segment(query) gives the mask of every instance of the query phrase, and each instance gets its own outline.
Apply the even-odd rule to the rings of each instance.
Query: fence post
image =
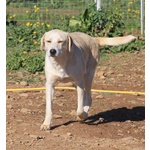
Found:
[[[144,33],[144,0],[141,0],[141,35],[145,34]]]
[[[97,10],[101,10],[101,0],[94,0],[97,5]]]

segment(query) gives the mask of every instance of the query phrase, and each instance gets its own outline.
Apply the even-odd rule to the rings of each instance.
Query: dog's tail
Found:
[[[137,38],[131,35],[126,35],[128,36],[118,37],[109,38],[101,37],[95,37],[94,39],[98,42],[100,46],[108,46],[106,45],[111,46],[116,46],[129,43],[130,42],[136,39],[137,39]]]

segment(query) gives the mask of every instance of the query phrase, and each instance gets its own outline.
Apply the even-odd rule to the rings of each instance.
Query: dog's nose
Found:
[[[55,56],[56,52],[56,50],[55,49],[51,49],[50,52],[51,56]]]

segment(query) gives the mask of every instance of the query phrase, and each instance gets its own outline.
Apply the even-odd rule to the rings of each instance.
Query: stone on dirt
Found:
[[[20,85],[24,86],[28,86],[28,83],[26,81],[22,81],[21,80]]]
[[[45,139],[45,137],[43,136],[35,135],[31,135],[29,136],[35,140]]]
[[[95,97],[97,98],[95,99],[101,99],[105,98],[101,95],[99,95]]]
[[[26,108],[23,108],[20,110],[21,112],[26,114],[31,112],[31,110]]]
[[[62,116],[57,114],[55,114],[52,116],[56,119],[58,119],[62,118]]]
[[[20,96],[24,97],[28,97],[29,95],[26,93],[21,93]]]

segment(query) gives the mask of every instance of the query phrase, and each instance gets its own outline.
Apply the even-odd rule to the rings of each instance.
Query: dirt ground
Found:
[[[91,150],[145,150],[145,99],[144,95],[139,95],[135,93],[134,95],[128,94],[123,94],[101,93],[92,92],[93,103],[89,113],[89,118],[84,122],[78,122],[76,119],[77,98],[76,91],[66,90],[56,90],[53,103],[53,121],[51,130],[47,131],[40,131],[40,126],[43,121],[45,113],[45,91],[35,91],[7,92],[6,109],[7,107],[7,123],[6,121],[7,137],[7,150],[74,150],[84,150],[82,149]],[[102,57],[100,64],[97,68],[93,83],[93,89],[112,90],[119,90],[145,92],[145,50],[139,52],[130,53],[108,54]],[[42,87],[44,86],[45,79],[43,74],[36,73],[35,75],[30,75],[24,72],[13,72],[7,71],[7,88]],[[28,78],[34,78],[38,80],[32,82],[19,82],[19,78],[25,79]]]

